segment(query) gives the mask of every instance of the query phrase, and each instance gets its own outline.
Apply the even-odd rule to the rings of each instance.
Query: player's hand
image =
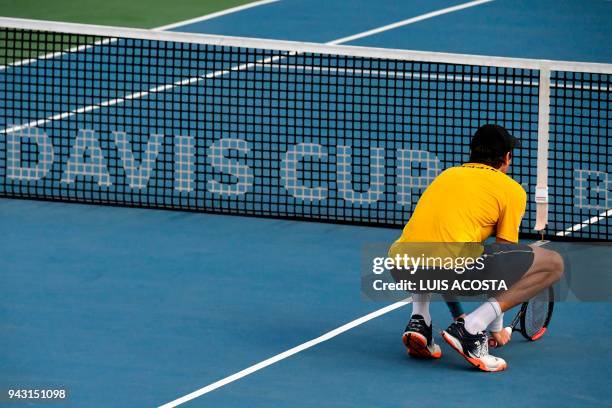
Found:
[[[491,332],[491,339],[490,337],[489,345],[494,348],[501,347],[505,345],[509,342],[511,338],[512,332],[511,330],[506,330],[505,328],[497,332]]]

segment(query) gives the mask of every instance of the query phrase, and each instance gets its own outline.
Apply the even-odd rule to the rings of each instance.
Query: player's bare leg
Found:
[[[520,280],[513,285],[506,291],[496,295],[496,299],[503,313],[513,307],[534,297],[543,290],[551,286],[562,277],[564,270],[564,266],[563,259],[560,254],[554,251],[538,247],[532,247],[534,255],[533,264]]]
[[[459,319],[442,332],[443,339],[471,364],[484,371],[501,371],[507,368],[506,362],[502,359],[489,354],[488,346],[488,337],[486,331],[487,326],[505,311],[535,296],[543,290],[549,287],[561,278],[564,270],[563,259],[557,252],[538,247],[533,247],[533,261],[531,266],[525,274],[510,288],[490,299],[478,308],[463,319]]]

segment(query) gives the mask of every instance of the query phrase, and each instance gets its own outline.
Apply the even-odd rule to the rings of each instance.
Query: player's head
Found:
[[[492,124],[487,124],[482,126],[477,130],[472,139],[470,145],[470,162],[480,163],[485,164],[500,170],[505,173],[509,168],[512,156],[512,150],[521,146],[519,140],[510,134],[507,130],[500,126]]]

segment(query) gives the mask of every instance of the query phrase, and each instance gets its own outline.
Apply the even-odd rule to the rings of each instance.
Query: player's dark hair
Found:
[[[503,165],[505,156],[516,147],[520,147],[520,142],[516,138],[509,134],[507,130],[498,125],[491,124],[487,124],[480,127],[475,133],[470,144],[470,162],[484,164],[495,168],[499,168]]]
[[[501,156],[499,156],[495,153],[475,151],[470,152],[470,157],[469,161],[472,163],[478,163],[487,165],[497,169],[503,165],[505,156],[508,152],[505,153]]]

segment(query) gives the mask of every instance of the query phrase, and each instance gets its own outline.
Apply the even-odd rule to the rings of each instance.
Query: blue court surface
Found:
[[[495,352],[508,361],[510,369],[498,374],[479,373],[443,344],[443,358],[432,362],[407,357],[400,336],[410,314],[410,305],[368,301],[360,294],[360,270],[364,245],[392,243],[399,236],[400,229],[250,217],[1,198],[0,203],[0,388],[27,387],[68,389],[69,398],[56,406],[81,407],[199,406],[452,406],[612,406],[609,384],[612,373],[612,310],[608,302],[558,302],[549,333],[539,342],[527,342],[516,333],[510,345]],[[452,1],[302,1],[280,0],[190,24],[174,27],[173,31],[430,51],[606,63],[612,63],[612,1],[479,1],[467,3]],[[610,210],[597,209],[587,229],[608,237]],[[444,304],[431,305],[436,332],[446,327],[451,319]],[[600,120],[607,132],[598,146],[609,157],[610,128],[607,117]],[[612,254],[607,246],[592,253],[612,269]],[[612,171],[612,164],[591,160],[605,176]],[[573,264],[572,274],[589,274],[589,268]],[[563,206],[575,197],[563,194]],[[580,223],[583,217],[562,222]]]

